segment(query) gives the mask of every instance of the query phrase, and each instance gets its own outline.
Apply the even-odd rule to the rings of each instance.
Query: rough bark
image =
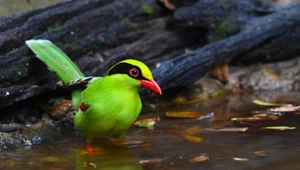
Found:
[[[233,59],[238,60],[248,52],[258,50],[262,47],[269,46],[269,48],[278,48],[271,45],[277,45],[278,39],[289,37],[294,41],[299,40],[300,36],[299,32],[300,26],[300,3],[286,8],[269,15],[259,18],[247,25],[240,33],[212,44],[209,44],[188,53],[179,56],[164,62],[160,66],[160,68],[155,69],[154,72],[155,77],[158,78],[158,83],[165,89],[186,85],[195,81],[202,77],[207,71],[223,62],[227,62]],[[284,42],[288,40],[285,39],[285,41],[281,41],[280,45],[285,46]],[[298,53],[293,55],[300,55]]]
[[[172,25],[173,21],[172,17],[164,16],[161,9],[154,0],[124,0],[120,1],[102,0],[89,0],[85,1],[75,0],[74,1],[66,2],[43,9],[30,12],[20,15],[1,19],[0,46],[1,53],[0,60],[0,108],[4,107],[23,100],[57,89],[56,83],[58,80],[54,74],[49,72],[44,65],[36,59],[28,48],[24,43],[26,39],[48,39],[55,43],[75,61],[86,75],[103,75],[108,67],[113,63],[125,57],[130,58],[137,58],[145,61],[152,66],[157,62],[178,54],[185,48],[192,45],[196,46],[200,44],[199,37],[202,34],[190,28],[170,29],[165,28],[169,25]],[[11,25],[14,21],[18,23]]]
[[[275,10],[268,8],[256,9],[260,5],[255,4],[249,7],[257,12],[250,16],[251,21],[245,20],[239,29],[240,33],[235,32],[223,40],[210,42],[202,47],[208,36],[204,30],[212,27],[205,27],[221,22],[220,17],[228,10],[239,10],[233,14],[238,18],[242,14],[248,14],[249,9],[247,5],[239,4],[244,8],[236,8],[240,1],[227,1],[231,2],[237,2],[236,5],[231,5],[222,12],[223,8],[212,6],[211,10],[222,13],[217,15],[212,11],[201,16],[197,15],[185,20],[187,22],[191,19],[202,22],[198,17],[206,18],[204,26],[191,26],[187,24],[179,24],[178,14],[181,9],[175,12],[175,18],[172,14],[167,12],[153,0],[124,0],[120,1],[106,0],[75,0],[58,4],[50,7],[0,19],[0,108],[55,90],[59,87],[56,83],[58,80],[55,75],[47,70],[44,64],[38,61],[24,44],[25,40],[33,38],[37,39],[41,38],[51,40],[70,56],[86,75],[103,75],[109,66],[124,57],[141,59],[152,67],[161,61],[160,67],[154,70],[154,75],[163,90],[186,85],[200,78],[212,68],[222,62],[228,62],[232,60],[243,61],[251,60],[255,57],[259,59],[264,57],[266,48],[273,54],[277,54],[277,46],[281,46],[285,51],[285,55],[274,55],[278,58],[288,54],[300,55],[296,43],[299,39],[299,19],[300,3],[286,9]],[[291,42],[295,43],[292,49],[286,41],[286,37]],[[224,2],[222,1],[198,1],[203,3],[210,2]],[[189,52],[186,48],[196,48]],[[255,1],[242,0],[250,3]],[[179,22],[182,23],[182,17]]]

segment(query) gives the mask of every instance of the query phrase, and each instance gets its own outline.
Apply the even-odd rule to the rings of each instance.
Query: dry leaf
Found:
[[[139,164],[144,165],[152,164],[159,163],[166,159],[167,158],[155,158],[153,159],[141,160],[140,159]]]
[[[265,157],[266,156],[268,152],[266,151],[256,151],[252,153],[254,154],[254,156],[258,158],[261,157]]]
[[[294,106],[290,104],[280,107],[272,108],[267,111],[276,112],[295,112],[300,110],[300,106]]]
[[[141,144],[144,142],[141,140],[134,140],[130,141],[122,141],[121,143],[125,145],[136,145]]]
[[[297,129],[297,127],[293,127],[283,126],[271,126],[267,127],[261,127],[261,129],[274,130],[281,130],[279,131],[288,130],[292,130]]]
[[[60,102],[55,104],[50,108],[51,114],[52,115],[54,119],[60,119],[64,117],[70,110],[72,106],[72,102],[69,100],[61,100]]]
[[[277,120],[279,119],[279,116],[266,114],[257,114],[255,115],[251,116],[253,117],[245,117],[235,118],[231,118],[231,121],[235,121],[241,123],[247,124],[249,123],[262,121]]]
[[[203,140],[200,138],[200,137],[188,135],[185,135],[185,139],[190,142],[199,143]]]
[[[191,112],[185,111],[187,112],[182,111],[184,112],[166,112],[165,116],[167,117],[176,118],[198,118],[202,116],[203,116],[203,114],[196,112]]]
[[[196,157],[187,161],[190,163],[198,163],[205,162],[211,159],[210,158],[209,156],[198,156]]]
[[[235,127],[237,128],[233,127],[231,128],[217,128],[219,129],[213,128],[207,128],[203,131],[208,132],[244,132],[248,130],[248,127],[240,127],[242,128]]]

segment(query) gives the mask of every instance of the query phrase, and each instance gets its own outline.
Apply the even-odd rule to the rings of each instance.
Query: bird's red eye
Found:
[[[135,68],[132,68],[132,70],[131,68],[129,72],[132,77],[137,77],[139,75],[139,71]]]

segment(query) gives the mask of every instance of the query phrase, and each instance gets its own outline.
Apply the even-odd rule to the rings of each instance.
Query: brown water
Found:
[[[241,170],[256,169],[260,170],[269,169],[287,169],[292,170],[300,169],[300,115],[288,114],[283,115],[279,120],[263,122],[262,126],[271,126],[275,125],[294,126],[299,128],[295,130],[280,131],[274,130],[263,130],[258,126],[250,126],[248,132],[205,132],[203,128],[244,127],[245,125],[231,123],[230,118],[244,116],[252,116],[251,111],[266,109],[263,107],[258,107],[250,102],[254,99],[274,99],[279,102],[300,103],[299,93],[279,93],[275,94],[270,92],[263,94],[259,93],[255,94],[241,94],[217,100],[212,100],[204,103],[182,104],[176,104],[166,107],[162,107],[154,112],[147,112],[139,118],[155,117],[161,114],[161,120],[155,124],[154,129],[132,127],[126,135],[126,141],[136,142],[136,144],[124,145],[117,141],[104,140],[96,141],[92,145],[102,153],[93,155],[89,154],[85,151],[85,143],[83,138],[71,129],[62,129],[57,137],[51,141],[44,141],[41,145],[37,145],[27,148],[26,147],[13,151],[5,151],[0,153],[0,170],[30,170],[34,169],[53,170],[64,170],[95,169],[109,169],[113,170],[126,169],[130,170],[143,169],[165,169],[180,170],[184,169],[235,170],[233,169]],[[174,119],[163,117],[165,111],[177,111],[196,111],[206,114],[213,112],[215,116],[211,119],[198,120],[182,119]],[[210,156],[210,160],[202,163],[191,163],[187,161],[201,155]],[[186,140],[185,135],[190,135],[201,138],[202,142],[190,142]],[[152,160],[156,158],[164,159],[163,160],[142,165],[138,162],[142,160]],[[254,155],[254,151],[265,151],[266,156],[258,157]],[[233,160],[233,158],[243,158],[242,161]]]

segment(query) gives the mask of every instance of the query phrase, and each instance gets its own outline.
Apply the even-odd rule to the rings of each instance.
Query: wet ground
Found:
[[[92,146],[100,152],[99,154],[88,154],[85,150],[85,143],[83,137],[78,134],[71,128],[61,129],[56,137],[52,140],[43,141],[42,145],[36,145],[10,151],[6,151],[0,152],[0,170],[24,170],[41,169],[45,170],[102,169],[126,169],[130,170],[141,169],[172,169],[176,170],[187,169],[211,169],[209,170],[242,169],[287,169],[291,170],[296,169],[300,169],[300,116],[293,113],[285,114],[277,120],[271,120],[258,123],[252,123],[247,125],[233,122],[229,120],[234,117],[244,117],[253,115],[252,111],[259,110],[265,110],[267,107],[257,106],[252,103],[252,99],[270,100],[274,102],[299,104],[299,100],[300,93],[274,93],[270,92],[266,93],[249,94],[244,93],[223,98],[211,100],[204,102],[196,102],[188,104],[174,104],[162,107],[158,107],[155,111],[146,111],[140,118],[151,118],[160,116],[160,120],[156,122],[153,128],[132,127],[125,137],[127,144],[121,143],[119,141],[103,140],[95,141]],[[195,111],[204,114],[214,113],[214,117],[202,120],[166,118],[164,115],[166,111]],[[248,131],[242,132],[208,132],[204,129],[211,128],[223,128],[225,127],[248,127]],[[261,129],[261,126],[276,126],[278,125],[283,126],[298,127],[298,129],[282,131]],[[197,157],[201,159],[197,161],[191,161]],[[205,161],[202,160],[210,158]]]

